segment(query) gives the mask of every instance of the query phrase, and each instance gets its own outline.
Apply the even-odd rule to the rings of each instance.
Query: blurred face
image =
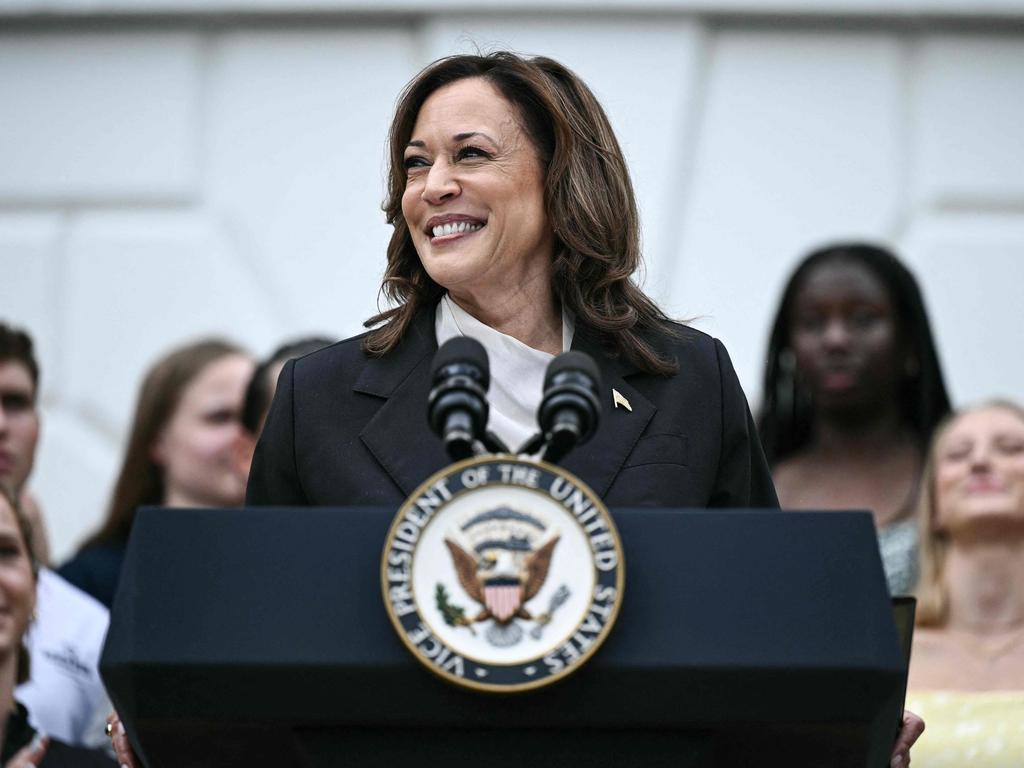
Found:
[[[5,658],[12,652],[16,652],[31,616],[35,598],[35,581],[27,548],[13,510],[5,498],[0,495],[0,657]]]
[[[0,481],[13,490],[20,492],[32,469],[39,432],[39,419],[35,404],[35,389],[28,369],[18,361],[0,361]]]
[[[155,444],[153,451],[154,459],[164,470],[166,504],[173,506],[231,506],[243,503],[246,478],[236,470],[234,453],[241,429],[239,417],[245,390],[254,367],[253,361],[245,355],[231,355],[219,359],[206,366],[185,389],[177,408]]]
[[[543,170],[535,147],[521,126],[517,110],[483,79],[471,77],[440,88],[427,98],[420,111],[404,156],[408,177],[401,207],[417,252],[430,278],[456,295],[483,287],[519,286],[532,277],[549,275],[553,249],[553,237],[544,207]]]
[[[901,347],[895,307],[883,284],[870,270],[854,262],[826,261],[810,271],[796,293],[791,316],[791,345],[801,379],[812,391],[817,406],[824,410],[862,410],[895,398],[905,362]]]
[[[957,418],[943,434],[936,447],[936,478],[937,522],[940,529],[953,530],[982,521],[1000,520],[1024,525],[1024,422],[1019,415],[1005,408],[991,407],[969,412]]]

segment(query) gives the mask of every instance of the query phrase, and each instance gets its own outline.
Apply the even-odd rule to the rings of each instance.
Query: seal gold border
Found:
[[[603,644],[614,627],[624,597],[625,557],[620,537],[613,518],[599,496],[581,479],[558,466],[539,460],[520,458],[512,454],[494,454],[465,459],[446,466],[422,482],[407,498],[398,510],[388,530],[381,556],[381,592],[385,609],[398,637],[417,661],[437,677],[463,688],[490,693],[519,693],[546,687],[576,672],[586,664]],[[422,658],[415,644],[411,642],[399,618],[393,610],[389,596],[388,554],[391,550],[398,527],[407,512],[423,494],[442,479],[478,465],[490,464],[501,460],[522,464],[531,464],[563,479],[580,489],[607,522],[607,531],[611,535],[618,558],[615,580],[617,598],[601,632],[576,662],[538,680],[509,685],[500,685],[467,679],[450,673]],[[433,519],[426,524],[424,529],[432,523]]]

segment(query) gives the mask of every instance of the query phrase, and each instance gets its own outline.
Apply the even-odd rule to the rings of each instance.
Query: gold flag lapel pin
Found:
[[[632,408],[628,400],[617,390],[613,388],[612,390],[614,407],[618,408],[620,405],[628,411],[632,413]]]

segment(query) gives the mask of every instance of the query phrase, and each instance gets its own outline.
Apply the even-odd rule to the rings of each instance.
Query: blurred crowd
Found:
[[[786,284],[770,331],[757,422],[783,510],[870,509],[890,592],[919,597],[910,676],[910,708],[925,717],[929,732],[915,749],[915,758],[935,749],[930,765],[970,765],[973,750],[987,750],[993,757],[1024,749],[1024,730],[1007,731],[1007,711],[1024,724],[1024,408],[999,399],[952,410],[922,293],[912,273],[889,250],[869,244],[849,243],[825,247],[804,258]],[[98,660],[136,509],[141,506],[224,507],[243,504],[249,465],[284,363],[332,343],[317,336],[286,343],[261,361],[228,340],[206,339],[172,350],[155,362],[143,378],[106,516],[66,563],[50,563],[44,511],[32,494],[30,482],[40,422],[38,395],[41,374],[31,337],[17,327],[0,323],[0,486],[0,545],[8,535],[31,567],[31,588],[12,589],[0,555],[0,596],[16,618],[0,636],[0,658],[13,669],[26,668],[7,690],[25,709],[26,734],[38,729],[69,745],[95,747],[103,744],[102,722],[111,707],[97,673]],[[6,766],[14,749],[31,749],[30,735],[6,747],[0,763]]]

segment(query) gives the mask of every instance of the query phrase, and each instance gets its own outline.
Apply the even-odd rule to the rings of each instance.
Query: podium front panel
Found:
[[[247,733],[292,755],[299,765],[340,734],[364,741],[373,733],[394,734],[377,746],[396,748],[404,734],[458,730],[485,733],[648,733],[655,743],[661,733],[696,760],[708,758],[708,747],[678,734],[732,734],[729,744],[767,734],[791,734],[796,744],[814,734],[831,734],[822,744],[852,744],[846,752],[881,751],[882,713],[891,710],[904,671],[871,519],[866,513],[799,513],[641,509],[612,510],[627,555],[624,603],[612,635],[590,662],[567,679],[535,692],[497,696],[454,688],[426,671],[401,643],[386,615],[380,588],[380,556],[394,510],[370,508],[260,508],[225,510],[139,510],[100,668],[112,699],[152,767],[179,742],[237,744]]]

